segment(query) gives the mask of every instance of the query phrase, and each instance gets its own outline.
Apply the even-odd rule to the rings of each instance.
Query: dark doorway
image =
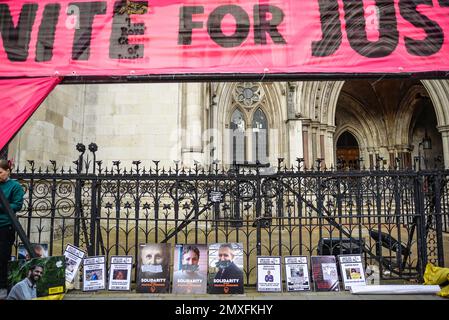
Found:
[[[341,134],[337,141],[337,146],[336,150],[337,162],[338,167],[342,169],[359,169],[359,146],[357,140],[350,132],[346,131],[342,134]]]

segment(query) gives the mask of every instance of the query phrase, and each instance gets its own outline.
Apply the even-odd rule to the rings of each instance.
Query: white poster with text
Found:
[[[257,291],[262,292],[282,292],[282,287],[281,264],[281,257],[259,256],[257,259],[257,271],[258,269],[257,278]]]
[[[110,262],[110,266],[108,286],[108,290],[115,291],[129,291],[131,283],[131,273],[132,269],[133,257],[131,256],[112,256]]]
[[[284,256],[286,284],[287,291],[305,291],[310,290],[310,278],[309,273],[307,256]]]

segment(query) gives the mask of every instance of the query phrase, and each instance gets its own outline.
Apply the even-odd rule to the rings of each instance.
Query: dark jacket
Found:
[[[223,269],[219,269],[219,270],[213,279],[238,279],[238,282],[231,283],[234,285],[238,283],[238,286],[229,286],[226,292],[223,286],[217,286],[211,283],[210,289],[210,293],[228,293],[230,294],[243,293],[243,271],[239,268],[232,262],[229,266]]]

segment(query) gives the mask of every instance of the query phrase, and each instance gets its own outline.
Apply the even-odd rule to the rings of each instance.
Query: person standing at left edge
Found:
[[[10,218],[4,207],[0,204],[0,300],[5,299],[7,295],[7,268],[8,262],[11,258],[12,248],[15,238],[15,231]],[[1,159],[0,162],[0,187],[9,203],[14,213],[18,212],[22,207],[23,203],[24,191],[20,184],[16,180],[10,179],[11,170],[12,170],[10,161]]]

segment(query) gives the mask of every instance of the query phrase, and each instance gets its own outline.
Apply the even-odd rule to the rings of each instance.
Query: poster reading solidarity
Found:
[[[285,268],[285,274],[287,291],[303,291],[310,290],[310,280],[308,268],[307,256],[284,256]]]
[[[113,256],[111,257],[108,286],[108,290],[115,291],[129,291],[131,282],[131,273],[133,260],[133,256]]]
[[[362,255],[340,255],[338,256],[340,268],[345,290],[350,290],[351,286],[360,285],[366,285],[364,270],[362,263]]]
[[[73,282],[74,279],[76,275],[86,253],[82,250],[72,245],[68,244],[66,248],[64,253],[66,265],[66,281],[70,283]]]
[[[312,272],[315,291],[339,291],[339,280],[335,256],[311,256]]]
[[[207,283],[208,253],[206,245],[194,245],[184,244],[175,246],[174,261],[173,286],[173,293],[189,293],[202,294],[206,293],[207,287]]]
[[[106,272],[105,263],[105,256],[96,256],[92,257],[84,258],[83,263],[84,266],[83,271],[83,291],[89,291],[104,290],[106,286],[105,285]]]
[[[261,257],[257,257],[257,291],[262,292],[282,292],[282,287],[281,264],[281,257],[259,256]]]
[[[171,244],[163,243],[157,244],[143,244],[139,245],[139,254],[137,282],[136,292],[144,293],[168,293],[170,286],[170,256]]]
[[[209,279],[208,292],[215,294],[243,294],[244,290],[243,285],[243,245],[240,243],[217,243],[209,245]]]

